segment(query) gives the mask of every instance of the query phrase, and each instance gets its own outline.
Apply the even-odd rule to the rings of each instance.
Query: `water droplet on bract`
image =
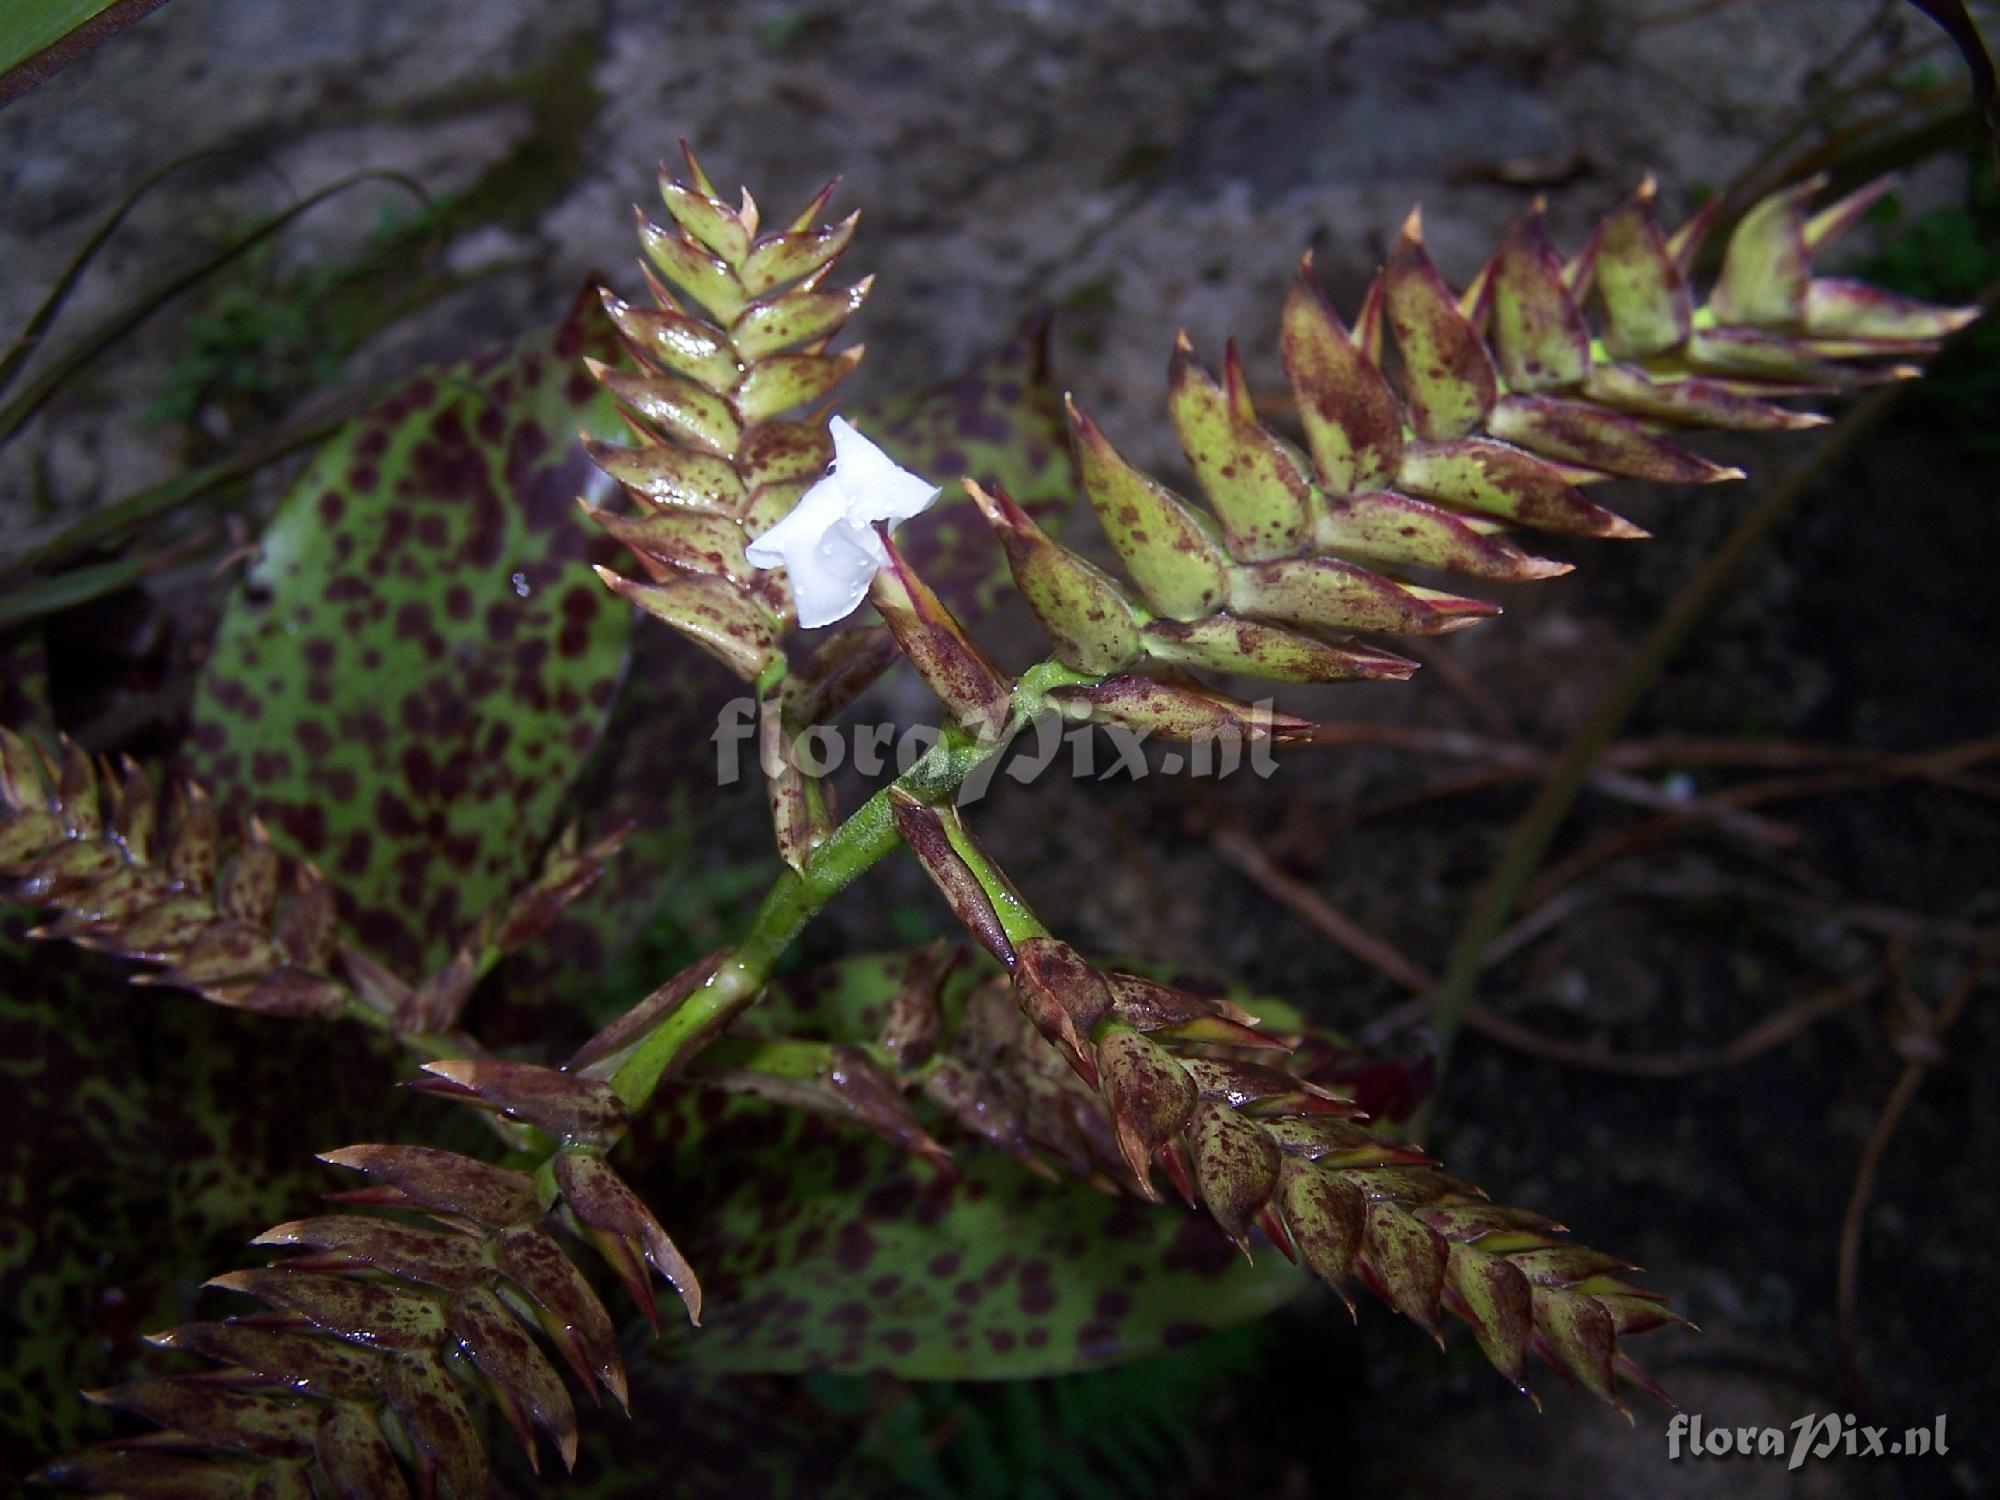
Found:
[[[512,586],[518,597],[525,598],[531,594],[531,586],[523,572],[514,572],[511,577]]]

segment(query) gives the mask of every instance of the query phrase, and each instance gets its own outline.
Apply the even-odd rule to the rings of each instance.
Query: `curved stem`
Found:
[[[705,984],[636,1043],[609,1081],[630,1112],[639,1111],[666,1077],[679,1070],[759,996],[775,964],[807,924],[837,894],[901,842],[890,806],[889,786],[871,796],[812,852],[800,871],[785,870],[771,885],[742,939]],[[936,744],[891,786],[930,803],[950,798],[977,768],[1002,752],[1015,734],[1046,708],[1044,693],[1052,686],[1097,680],[1049,658],[1023,674],[1016,684],[1008,726],[998,738],[981,738],[947,725]]]

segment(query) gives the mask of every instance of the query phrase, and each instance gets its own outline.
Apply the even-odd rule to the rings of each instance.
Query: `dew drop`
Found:
[[[524,573],[516,571],[511,577],[512,586],[518,597],[526,598],[530,595],[531,587]]]

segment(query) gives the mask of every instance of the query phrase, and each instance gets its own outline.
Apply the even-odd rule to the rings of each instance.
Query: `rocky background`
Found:
[[[1205,353],[1237,334],[1256,385],[1280,387],[1272,325],[1298,253],[1306,247],[1348,308],[1413,202],[1445,274],[1462,282],[1530,193],[1545,192],[1563,245],[1653,169],[1671,213],[1824,148],[1838,156],[1843,130],[1952,82],[1960,65],[1912,8],[1869,0],[1541,0],[1400,4],[1384,0],[808,0],[557,0],[176,0],[0,114],[0,331],[19,327],[104,213],[152,172],[201,151],[143,199],[76,292],[56,345],[300,195],[359,171],[402,174],[347,190],[146,321],[0,453],[0,533],[6,549],[436,358],[551,321],[592,273],[633,288],[629,209],[683,134],[720,182],[750,181],[776,216],[840,173],[837,207],[864,211],[852,268],[880,273],[861,328],[868,393],[935,379],[1002,341],[1026,313],[1052,304],[1059,377],[1137,460],[1172,467],[1161,407],[1168,340],[1183,326]],[[1881,1495],[1989,1492],[1995,1444],[1977,1425],[1994,1408],[1990,1169],[2000,1112],[1989,1075],[1993,1019],[1976,1004],[1891,1150],[1863,1264],[1863,1394],[1846,1385],[1832,1302],[1835,1237],[1856,1154],[1899,1065],[1871,1001],[1747,1068],[1665,1083],[1595,1076],[1467,1040],[1443,1139],[1455,1168],[1644,1261],[1707,1335],[1658,1339],[1654,1371],[1710,1424],[1775,1424],[1872,1400],[1877,1421],[1951,1416],[1952,1458],[1922,1463],[1667,1462],[1659,1412],[1625,1423],[1558,1390],[1539,1419],[1480,1368],[1442,1360],[1381,1313],[1354,1335],[1315,1306],[1287,1314],[1263,1358],[1189,1437],[1188,1494]],[[1933,407],[1910,409],[1827,481],[1658,696],[1644,728],[1917,748],[1992,732],[1994,678],[1982,561],[1995,556],[1991,463],[1948,439]],[[1218,864],[1181,787],[1036,788],[996,839],[1078,941],[1233,969],[1357,1029],[1402,997]],[[1652,1053],[1720,1043],[1799,988],[1798,932],[1722,891],[1669,907],[1606,903],[1495,977],[1491,1004],[1550,1029]],[[1660,534],[1642,549],[1594,548],[1587,566],[1454,646],[1446,682],[1342,697],[1339,709],[1555,740],[1750,498],[1713,491],[1635,498],[1625,509]],[[1200,797],[1207,817],[1272,837],[1285,865],[1432,967],[1516,802],[1504,791],[1339,833],[1343,816],[1410,768],[1330,755],[1269,785]],[[1919,911],[1962,928],[1994,920],[2000,844],[1991,801],[1903,792],[1816,801],[1797,811],[1806,853],[1846,901]],[[1954,132],[1902,147],[1901,225],[1965,198],[1971,152]],[[1910,989],[1935,1004],[1966,951],[1905,933]],[[1828,918],[1810,944],[1853,962],[1862,938]],[[1662,877],[1713,878],[1701,850],[1658,855]],[[278,464],[239,497],[251,510],[283,486]],[[1752,462],[1779,473],[1782,444],[1763,444]]]

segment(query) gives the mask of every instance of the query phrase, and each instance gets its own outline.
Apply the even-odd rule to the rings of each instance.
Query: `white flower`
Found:
[[[837,416],[829,424],[836,457],[830,471],[804,494],[790,514],[748,544],[746,557],[759,568],[787,568],[800,627],[827,625],[850,614],[865,596],[876,572],[889,560],[872,522],[905,520],[929,508],[940,489],[894,463],[883,450]]]

